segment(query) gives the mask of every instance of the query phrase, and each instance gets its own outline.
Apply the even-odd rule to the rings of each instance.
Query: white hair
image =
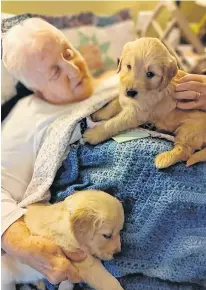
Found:
[[[4,35],[2,43],[3,49],[3,62],[8,71],[17,79],[25,85],[28,89],[38,90],[37,86],[34,80],[28,78],[27,73],[28,70],[27,65],[27,57],[33,55],[36,50],[39,51],[44,48],[44,42],[38,40],[45,36],[51,35],[51,33],[59,38],[65,37],[60,31],[50,24],[43,20],[39,18],[30,18],[17,25],[12,28]]]

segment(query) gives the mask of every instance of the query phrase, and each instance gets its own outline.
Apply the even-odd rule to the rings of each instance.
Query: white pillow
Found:
[[[1,19],[4,19],[9,18],[15,16],[14,14],[2,13],[1,14]]]
[[[135,40],[136,37],[134,23],[132,20],[127,20],[122,22],[116,23],[103,27],[99,27],[92,25],[82,26],[78,28],[67,28],[61,30],[74,47],[79,50],[84,57],[87,63],[90,70],[94,75],[98,75],[102,72],[112,69],[112,70],[117,68],[117,58],[119,58],[122,50],[125,43]]]
[[[16,94],[16,89],[15,87],[18,81],[9,73],[8,72],[5,67],[2,60],[1,61],[1,104],[5,103],[8,100]],[[1,19],[11,18],[11,17],[15,16],[14,14],[2,13],[1,14]]]

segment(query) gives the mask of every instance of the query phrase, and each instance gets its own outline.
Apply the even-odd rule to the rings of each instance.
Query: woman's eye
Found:
[[[152,78],[156,75],[152,72],[150,71],[149,72],[148,71],[146,75],[148,78]]]
[[[60,73],[60,67],[58,66],[56,66],[53,68],[51,80],[55,80],[59,77]]]
[[[112,234],[103,234],[104,238],[109,239],[112,237]]]
[[[128,64],[127,67],[128,70],[131,70],[132,67],[130,67],[132,66]]]

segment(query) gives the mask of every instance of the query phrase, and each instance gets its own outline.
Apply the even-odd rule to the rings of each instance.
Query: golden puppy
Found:
[[[45,237],[53,241],[67,251],[74,252],[79,249],[83,250],[87,253],[87,257],[84,261],[73,263],[78,269],[80,275],[84,281],[97,290],[123,290],[120,284],[103,266],[97,258],[104,260],[109,260],[113,258],[114,253],[121,251],[120,235],[120,231],[123,227],[124,219],[124,214],[122,204],[114,197],[102,191],[90,190],[75,193],[67,198],[63,201],[53,205],[40,203],[29,206],[25,218],[25,222],[31,233]],[[6,255],[2,257],[2,282],[4,286],[3,290],[7,290],[5,285],[9,286],[13,282],[29,282],[44,278],[41,274],[28,266],[23,264],[19,261],[13,259],[11,256]],[[67,290],[72,289],[71,287],[69,288],[67,283]]]
[[[176,108],[176,103],[174,99],[175,87],[179,79],[187,73],[178,70],[176,58],[170,52],[162,42],[156,38],[140,38],[133,42],[127,43],[124,47],[118,69],[120,73],[120,90],[119,99],[114,101],[106,107],[94,114],[94,120],[109,120],[100,125],[86,131],[84,135],[85,141],[92,144],[97,144],[125,130],[137,127],[147,122],[151,122],[160,130],[169,132],[175,134],[175,141],[174,148],[170,151],[159,154],[154,161],[157,168],[164,168],[181,161],[187,161],[187,166],[200,161],[206,161],[206,149],[193,154],[196,150],[200,150],[206,146],[206,113],[198,111],[182,111]]]

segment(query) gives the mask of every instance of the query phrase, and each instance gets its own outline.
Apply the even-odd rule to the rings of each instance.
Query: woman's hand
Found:
[[[63,250],[54,243],[46,239],[39,236],[34,236],[30,234],[22,218],[11,225],[3,235],[2,238],[2,248],[6,253],[19,259],[21,262],[26,264],[33,268],[39,272],[53,284],[57,284],[63,281],[68,279],[73,282],[79,282],[81,279],[76,268],[72,265],[69,259],[76,261],[80,261],[86,258],[84,252],[74,253],[63,252]]]
[[[183,77],[179,80],[179,83],[176,87],[175,100],[176,98],[177,104],[177,108],[184,110],[196,109],[199,110],[206,111],[206,76],[204,75],[200,75],[190,74]]]

